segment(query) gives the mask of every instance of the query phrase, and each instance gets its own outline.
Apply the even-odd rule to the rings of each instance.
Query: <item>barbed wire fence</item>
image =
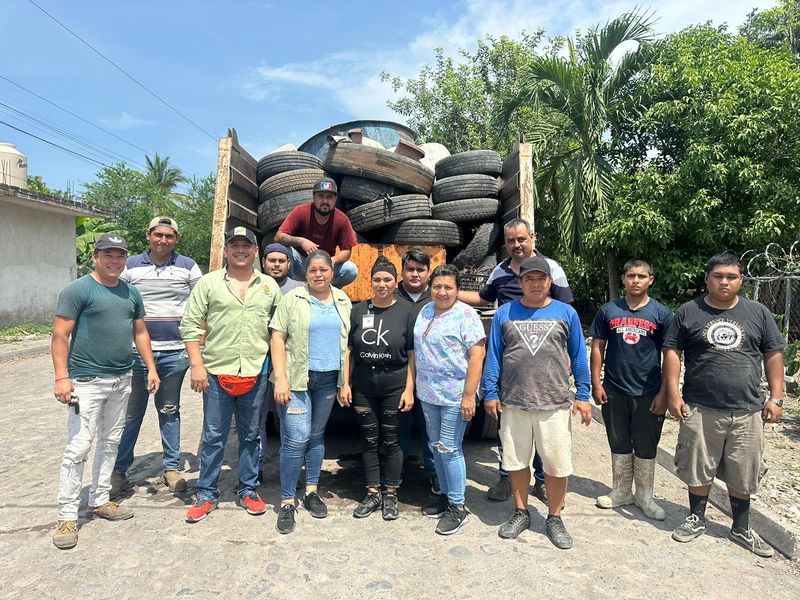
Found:
[[[800,340],[800,242],[794,242],[787,251],[777,243],[770,243],[763,252],[747,251],[741,258],[744,269],[744,274],[742,292],[744,296],[763,304],[775,315],[781,329],[789,342]]]

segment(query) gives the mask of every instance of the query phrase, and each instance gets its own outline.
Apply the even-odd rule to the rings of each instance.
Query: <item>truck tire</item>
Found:
[[[465,437],[470,440],[493,440],[498,438],[498,421],[486,413],[480,406],[471,421],[468,427]]]
[[[496,177],[500,175],[502,171],[502,161],[499,154],[492,150],[475,150],[458,153],[445,158],[436,163],[435,174],[437,179],[441,179],[454,176],[468,174],[479,174],[490,175]]]
[[[302,169],[321,169],[322,165],[321,160],[316,156],[309,153],[297,151],[281,151],[269,154],[263,157],[257,164],[257,170],[256,181],[259,186],[270,177],[284,172]]]
[[[428,197],[424,195],[401,195],[386,199],[381,199],[358,206],[347,213],[349,219],[354,230],[361,233],[410,219],[431,217],[431,209]]]
[[[259,187],[259,201],[263,203],[277,196],[292,192],[304,190],[308,190],[310,199],[310,191],[316,181],[325,176],[325,172],[320,169],[299,169],[274,175],[262,183]]]
[[[413,245],[434,245],[457,246],[461,245],[463,240],[460,228],[454,223],[447,221],[428,219],[412,219],[402,223],[391,226],[386,230],[384,237],[386,243],[391,243]]]
[[[349,175],[382,182],[413,193],[429,195],[432,187],[434,176],[432,171],[417,161],[382,149],[347,142],[330,144],[322,165],[327,171],[344,175]]]
[[[486,256],[493,252],[494,248],[502,230],[502,226],[499,223],[493,222],[482,224],[477,230],[473,238],[468,244],[452,261],[454,265],[461,269],[473,267],[477,267]]]
[[[341,196],[347,199],[363,203],[370,202],[385,194],[392,196],[400,195],[404,193],[401,189],[386,183],[352,176],[344,176],[339,191]]]
[[[434,204],[442,203],[461,199],[497,197],[498,193],[498,184],[496,178],[488,175],[469,174],[455,176],[437,180],[434,184],[432,190],[432,199]]]
[[[434,205],[432,209],[432,218],[437,219],[451,221],[456,223],[481,222],[496,218],[500,208],[500,204],[498,200],[493,198],[471,198],[451,201],[440,204]]]
[[[271,229],[278,227],[294,208],[303,204],[310,203],[312,194],[310,189],[289,192],[275,196],[264,202],[258,208],[258,225],[261,233],[265,233]]]

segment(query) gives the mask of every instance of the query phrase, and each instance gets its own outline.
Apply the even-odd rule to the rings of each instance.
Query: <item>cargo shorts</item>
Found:
[[[762,462],[764,444],[763,425],[760,410],[755,412],[723,410],[688,404],[689,413],[680,426],[674,461],[678,477],[690,487],[699,487],[711,485],[715,477],[727,484],[730,489],[745,494],[754,494],[763,475]]]

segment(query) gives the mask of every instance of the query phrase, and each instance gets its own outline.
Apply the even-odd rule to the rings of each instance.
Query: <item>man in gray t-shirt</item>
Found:
[[[68,442],[62,461],[58,497],[59,507],[58,525],[53,537],[53,544],[60,549],[75,547],[78,539],[77,521],[83,469],[93,441],[97,439],[92,485],[89,491],[89,515],[110,520],[128,519],[134,514],[109,499],[111,476],[124,423],[126,406],[131,389],[132,349],[134,343],[148,370],[148,389],[152,394],[159,388],[159,381],[144,320],[145,310],[139,290],[118,279],[126,265],[127,247],[124,238],[106,233],[97,240],[92,258],[95,268],[93,272],[69,284],[59,295],[54,321],[51,351],[55,374],[54,395],[59,402],[69,405]]]
[[[756,491],[762,470],[763,422],[779,422],[782,413],[784,341],[772,316],[764,306],[737,296],[743,280],[741,262],[732,254],[718,254],[707,263],[705,278],[708,294],[680,306],[664,340],[663,375],[667,389],[669,410],[681,423],[675,455],[677,474],[688,485],[690,514],[671,536],[678,542],[688,542],[705,533],[705,508],[714,477],[725,480],[729,493],[733,523],[729,538],[759,556],[770,557],[775,551],[749,527],[750,495]],[[762,359],[770,392],[769,399],[762,403],[759,392]],[[683,388],[679,390],[680,352],[685,357],[685,374]]]

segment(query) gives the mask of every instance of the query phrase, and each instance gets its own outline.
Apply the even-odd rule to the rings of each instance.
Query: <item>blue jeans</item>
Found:
[[[469,421],[462,419],[460,412],[460,406],[439,406],[423,401],[422,406],[425,419],[429,444],[434,456],[434,463],[442,494],[446,496],[450,505],[463,506],[465,502],[466,470],[465,460],[462,449],[463,438]]]
[[[239,446],[238,478],[239,482],[237,493],[240,498],[255,492],[259,484],[258,474],[259,430],[263,398],[268,377],[263,374],[259,376],[253,388],[242,396],[232,396],[219,385],[216,375],[208,374],[209,388],[203,393],[203,428],[200,451],[200,471],[197,486],[197,500],[216,502],[219,497],[217,482],[222,465],[225,445],[230,431],[231,419],[235,414]]]
[[[288,405],[276,404],[280,422],[281,445],[280,450],[280,466],[281,496],[282,500],[294,499],[297,483],[302,465],[306,464],[306,485],[318,485],[324,455],[324,433],[337,393],[338,371],[315,372],[309,371],[308,389],[304,391],[292,391]]]
[[[154,403],[157,411],[163,451],[163,470],[179,470],[181,465],[180,456],[180,393],[185,374],[190,364],[185,349],[173,351],[154,351],[153,355],[157,371],[161,384],[154,398]],[[114,471],[125,474],[133,463],[135,447],[147,407],[149,394],[147,387],[147,369],[138,353],[134,351],[132,389],[128,403],[124,429],[119,445]]]
[[[424,467],[429,476],[435,472],[434,460],[433,453],[428,443],[426,427],[421,401],[417,397],[411,411],[400,414],[399,439],[405,461],[410,453],[411,434],[414,424],[419,429],[422,446]]]
[[[350,261],[334,265],[334,277],[332,283],[333,286],[340,288],[353,282],[358,277],[358,269],[356,265]],[[300,281],[305,281],[306,277],[306,258],[295,248],[291,246],[290,250],[292,254],[289,274],[291,278]]]

